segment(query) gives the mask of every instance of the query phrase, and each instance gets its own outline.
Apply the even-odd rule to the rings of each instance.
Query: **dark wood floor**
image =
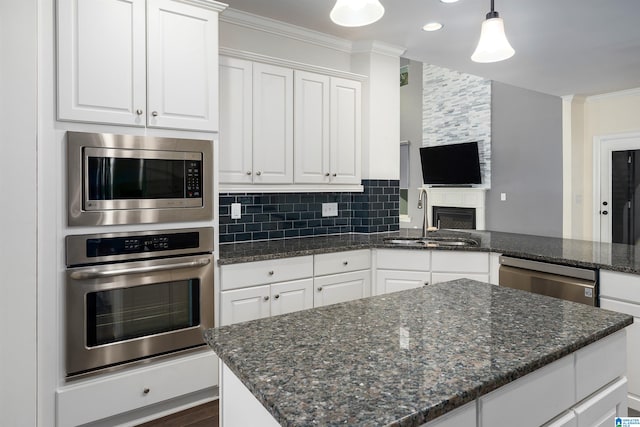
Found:
[[[171,415],[149,422],[140,425],[137,427],[218,427],[219,401],[215,401],[205,404]]]

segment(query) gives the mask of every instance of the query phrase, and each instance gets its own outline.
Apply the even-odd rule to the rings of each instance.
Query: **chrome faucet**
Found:
[[[428,222],[427,209],[427,201],[428,197],[426,188],[421,188],[419,191],[419,197],[417,207],[419,209],[423,209],[424,214],[423,217],[422,238],[427,238],[427,232],[429,228]],[[422,201],[424,197],[424,202]]]

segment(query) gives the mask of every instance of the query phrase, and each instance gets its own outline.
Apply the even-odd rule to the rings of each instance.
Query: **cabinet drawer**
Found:
[[[314,275],[319,276],[354,271],[368,269],[371,267],[370,256],[370,249],[363,250],[349,251],[315,255],[314,260]]]
[[[640,304],[640,275],[628,274],[603,270],[600,270],[600,297],[611,297],[624,300],[631,302]]]
[[[573,355],[569,355],[498,389],[480,398],[480,413],[482,426],[505,426],[538,427],[563,412],[574,404],[575,389],[574,388],[575,374],[573,362]],[[525,419],[521,414],[530,414]],[[532,403],[535,407],[535,411],[532,410]]]
[[[430,263],[431,251],[427,250],[412,250],[390,249],[379,249],[376,253],[376,265],[378,269],[406,270],[413,271],[430,271]]]
[[[431,259],[432,265],[432,271],[451,272],[456,272],[489,273],[489,253],[471,252],[440,250],[433,250]]]
[[[103,419],[201,390],[216,386],[218,382],[218,357],[208,349],[201,353],[182,357],[150,367],[141,368],[103,378],[86,380],[76,384],[62,387],[57,390],[57,425],[61,427],[68,426],[75,426]]]
[[[624,376],[626,368],[626,331],[622,330],[576,352],[576,387],[577,399],[581,400],[597,389],[604,386],[619,377]]]
[[[247,287],[257,285],[288,281],[298,279],[313,277],[313,256],[306,256],[281,259],[260,261],[221,266],[221,290],[227,290]]]

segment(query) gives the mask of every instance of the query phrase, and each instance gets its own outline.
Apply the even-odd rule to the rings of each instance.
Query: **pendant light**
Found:
[[[347,27],[355,27],[368,25],[377,21],[384,15],[384,7],[380,4],[379,0],[337,0],[335,5],[330,13],[330,17],[333,22],[339,25]]]
[[[480,39],[476,49],[470,58],[475,62],[486,63],[496,62],[508,59],[514,55],[515,51],[507,40],[504,30],[504,21],[494,9],[494,0],[491,0],[491,10],[486,16],[486,20],[482,23]]]

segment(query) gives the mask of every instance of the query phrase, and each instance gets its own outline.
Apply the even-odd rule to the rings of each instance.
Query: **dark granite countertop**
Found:
[[[466,279],[450,282],[208,330],[204,338],[218,355],[277,420],[285,426],[332,425],[363,425],[418,426],[631,324],[631,316],[516,290],[494,286]]]
[[[443,230],[428,234],[432,236],[459,236],[475,239],[478,243],[476,247],[432,248],[426,249],[446,250],[490,251],[512,256],[579,267],[600,268],[616,271],[640,274],[640,249],[636,251],[636,247],[631,245],[603,243],[588,241],[489,231],[447,231]],[[404,229],[398,232],[372,235],[355,234],[289,239],[251,243],[240,243],[220,245],[219,265],[334,252],[357,249],[380,248],[396,248],[422,250],[425,248],[413,248],[393,246],[385,242],[385,238],[397,236],[406,237],[420,237],[420,230]]]

